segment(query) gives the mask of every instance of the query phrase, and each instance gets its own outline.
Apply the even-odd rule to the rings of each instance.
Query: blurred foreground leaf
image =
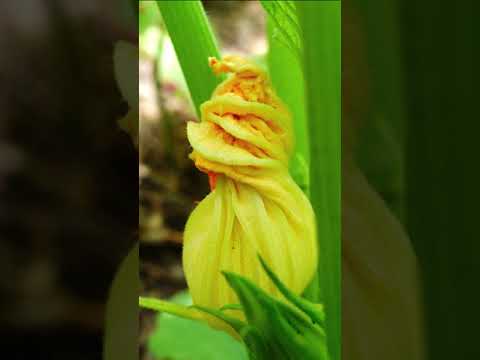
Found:
[[[122,263],[115,277],[110,290],[109,298],[107,303],[103,357],[104,360],[129,360],[136,359],[138,355],[137,332],[138,334],[138,311],[137,298],[140,286],[139,277],[139,248],[137,243]]]
[[[139,102],[138,101],[138,49],[136,46],[125,41],[118,41],[115,45],[113,58],[114,64],[115,79],[122,95],[126,101],[127,101],[131,108],[138,109]]]
[[[138,147],[139,121],[139,116],[138,77],[137,73],[138,69],[138,48],[130,43],[123,41],[118,41],[115,46],[113,58],[116,82],[123,97],[127,102],[130,108],[129,112],[122,118],[118,120],[119,127],[130,135],[135,146]],[[137,69],[137,71],[132,70]]]

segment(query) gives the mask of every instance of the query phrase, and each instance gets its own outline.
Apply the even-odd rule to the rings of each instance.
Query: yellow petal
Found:
[[[233,72],[231,76],[216,88],[211,100],[201,105],[201,123],[188,123],[187,134],[193,149],[191,156],[198,169],[214,177],[212,192],[202,200],[192,213],[187,223],[184,236],[183,263],[187,281],[194,304],[216,308],[229,304],[238,303],[238,299],[221,274],[224,270],[240,274],[275,296],[282,297],[263,271],[257,257],[259,253],[281,280],[295,293],[300,294],[309,283],[315,271],[317,262],[317,245],[313,210],[307,198],[288,173],[288,160],[293,144],[293,137],[290,114],[274,92],[265,73],[254,64],[237,57],[229,57],[221,61],[211,58],[210,62],[215,72]],[[240,316],[238,311],[226,310],[229,315]]]

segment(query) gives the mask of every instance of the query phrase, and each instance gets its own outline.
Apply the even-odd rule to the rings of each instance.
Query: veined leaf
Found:
[[[274,25],[273,34],[274,38],[292,50],[299,58],[302,51],[302,45],[300,33],[300,28],[297,15],[296,7],[294,1],[273,1],[261,0],[261,4],[270,17]]]

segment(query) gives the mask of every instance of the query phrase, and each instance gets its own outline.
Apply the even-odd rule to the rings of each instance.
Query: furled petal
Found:
[[[187,134],[193,150],[191,157],[198,169],[209,175],[212,192],[200,202],[190,216],[185,229],[183,263],[188,285],[195,305],[217,308],[238,302],[237,296],[228,285],[220,271],[228,271],[242,275],[269,293],[281,298],[280,293],[262,269],[257,259],[257,254],[261,255],[286,286],[299,295],[309,283],[315,271],[317,262],[317,250],[313,211],[307,198],[288,173],[288,161],[293,145],[292,127],[290,114],[272,89],[266,74],[257,66],[238,57],[227,57],[220,61],[210,58],[210,64],[216,73],[231,72],[230,77],[219,85],[210,100],[201,105],[201,123],[188,123]],[[239,311],[225,310],[233,316],[239,316]]]

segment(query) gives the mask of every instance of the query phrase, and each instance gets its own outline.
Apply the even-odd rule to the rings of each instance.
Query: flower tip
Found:
[[[219,75],[220,74],[228,71],[223,62],[218,60],[216,57],[209,57],[208,59],[209,67],[211,68],[215,75]]]
[[[218,62],[218,59],[215,57],[208,57],[208,63],[210,67],[214,67]]]

